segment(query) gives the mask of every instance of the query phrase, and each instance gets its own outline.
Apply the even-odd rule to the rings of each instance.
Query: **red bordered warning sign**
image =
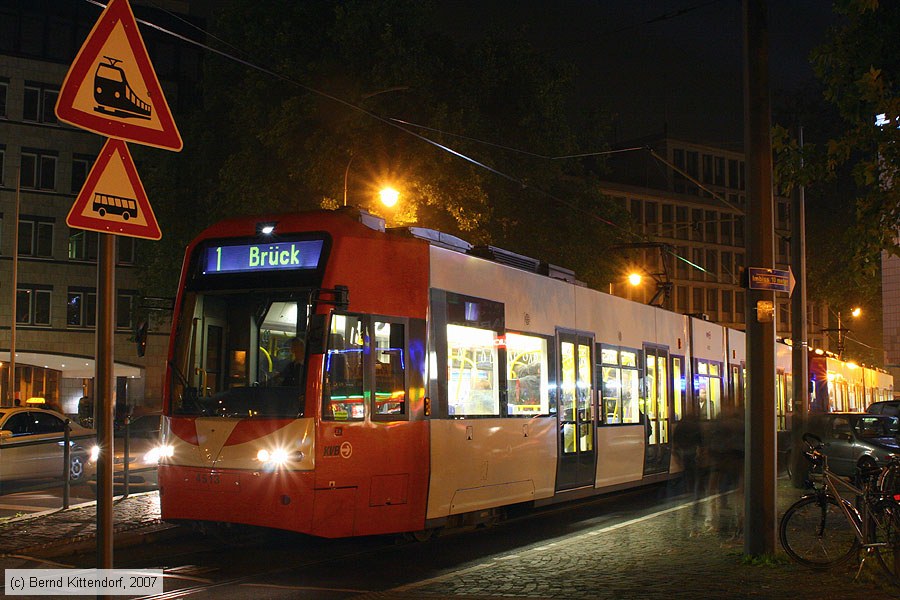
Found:
[[[110,0],[81,48],[66,77],[57,101],[56,113],[58,120],[107,136],[180,152],[183,143],[170,112],[129,4],[127,0]]]
[[[161,232],[125,141],[110,138],[101,151],[67,217],[66,222],[70,227],[126,236],[157,240],[161,239]]]

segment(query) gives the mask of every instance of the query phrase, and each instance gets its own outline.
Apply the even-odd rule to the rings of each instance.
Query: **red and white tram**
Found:
[[[382,220],[354,209],[224,221],[205,230],[188,248],[177,298],[164,403],[166,452],[159,465],[160,499],[163,519],[251,524],[330,537],[423,531],[486,520],[513,503],[545,504],[664,480],[678,470],[671,453],[672,432],[686,413],[714,420],[726,406],[743,403],[744,333],[586,288],[564,269],[494,248],[474,247],[453,236],[416,228],[386,231]],[[281,379],[294,337],[305,341],[304,378],[299,384]]]

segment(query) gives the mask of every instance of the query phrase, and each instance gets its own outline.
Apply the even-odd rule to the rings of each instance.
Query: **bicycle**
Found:
[[[847,562],[864,550],[865,554],[856,573],[858,578],[868,557],[873,555],[892,584],[900,586],[900,496],[895,487],[900,475],[900,457],[893,455],[885,465],[860,468],[853,483],[829,470],[821,438],[806,432],[802,438],[809,448],[803,452],[812,465],[807,485],[812,491],[804,495],[786,510],[780,522],[779,531],[780,542],[789,556],[798,563],[810,568],[824,570]],[[849,501],[841,493],[842,489],[854,496],[854,502]]]

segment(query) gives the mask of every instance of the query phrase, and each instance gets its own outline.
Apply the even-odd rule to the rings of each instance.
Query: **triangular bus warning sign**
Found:
[[[56,107],[56,115],[59,120],[106,136],[180,152],[183,143],[173,119],[152,65],[128,0],[111,0],[91,31],[71,66],[60,91]]]
[[[126,236],[156,240],[161,239],[161,232],[125,141],[110,138],[102,149],[68,215],[66,221],[70,227]]]

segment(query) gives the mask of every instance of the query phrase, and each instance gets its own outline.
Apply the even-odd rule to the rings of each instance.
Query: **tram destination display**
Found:
[[[270,271],[315,269],[319,266],[324,240],[304,240],[272,243],[233,245],[226,246],[218,245],[207,248],[204,263],[203,275],[223,273]]]

